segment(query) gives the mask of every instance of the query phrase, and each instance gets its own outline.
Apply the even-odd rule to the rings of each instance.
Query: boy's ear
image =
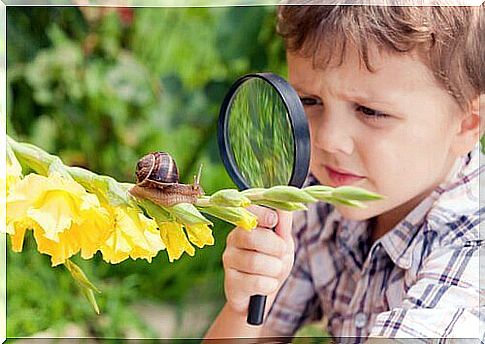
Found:
[[[484,116],[485,118],[485,95],[483,94],[477,97],[472,101],[470,109],[462,115],[460,122],[460,129],[455,138],[454,152],[458,155],[464,155],[471,151],[484,133],[485,127]]]

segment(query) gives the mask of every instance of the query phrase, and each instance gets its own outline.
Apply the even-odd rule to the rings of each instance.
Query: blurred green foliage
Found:
[[[134,181],[134,167],[138,158],[151,151],[164,150],[170,152],[177,162],[182,182],[191,182],[200,162],[204,164],[201,182],[207,193],[223,188],[234,187],[219,158],[216,137],[217,118],[220,104],[231,83],[240,75],[251,72],[270,71],[285,75],[284,52],[281,40],[275,35],[275,7],[264,7],[161,8],[41,7],[7,7],[7,72],[8,86],[7,133],[16,139],[33,143],[50,152],[59,155],[66,164],[85,167],[95,172],[112,176],[121,181]],[[91,261],[74,260],[103,292],[97,296],[102,315],[96,316],[82,297],[66,270],[61,267],[51,269],[48,257],[40,255],[35,251],[33,240],[27,238],[22,255],[8,251],[7,287],[8,299],[7,337],[28,336],[48,328],[58,328],[69,322],[80,324],[93,337],[125,337],[128,325],[135,328],[144,336],[153,338],[154,332],[131,312],[128,306],[142,300],[171,303],[177,306],[180,312],[195,311],[197,302],[223,304],[223,279],[221,261],[225,238],[231,227],[214,219],[215,246],[196,251],[196,257],[185,257],[170,265],[164,251],[150,264],[144,261],[126,261],[117,265],[108,265],[98,255]],[[215,314],[200,314],[205,317]]]

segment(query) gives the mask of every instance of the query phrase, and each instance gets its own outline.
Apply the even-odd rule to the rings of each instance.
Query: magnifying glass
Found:
[[[221,157],[228,173],[239,189],[243,189],[262,187],[267,188],[278,185],[289,185],[301,187],[307,177],[310,158],[310,138],[307,120],[300,100],[294,89],[280,76],[270,73],[256,73],[243,76],[232,85],[223,102],[220,112],[218,126],[218,141]],[[265,295],[253,295],[250,299],[247,322],[253,325],[262,325],[266,299]]]

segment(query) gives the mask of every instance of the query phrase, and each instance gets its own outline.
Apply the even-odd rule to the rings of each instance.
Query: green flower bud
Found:
[[[86,169],[78,167],[69,167],[68,170],[73,178],[90,192],[94,193],[102,199],[107,201],[111,206],[119,206],[124,205],[134,207],[135,203],[128,191],[134,184],[128,183],[119,183],[114,178],[104,175],[98,175]]]
[[[331,196],[334,189],[333,187],[322,185],[312,185],[314,186],[310,186],[303,189],[306,193],[319,200],[326,201],[330,198],[328,197]]]
[[[253,201],[263,199],[263,193],[268,189],[262,188],[251,188],[243,191],[241,191],[241,194],[249,199]]]
[[[384,198],[383,196],[369,191],[361,188],[349,186],[342,186],[337,188],[332,192],[332,196],[334,196],[340,199],[354,200],[359,201],[364,201],[379,200]]]
[[[80,288],[83,294],[89,303],[90,303],[94,310],[96,314],[100,315],[100,311],[98,306],[92,289],[85,288],[84,286],[80,286]]]
[[[212,204],[216,205],[234,207],[246,207],[250,205],[251,201],[241,193],[237,190],[233,189],[227,189],[218,191],[211,196],[209,200]]]
[[[261,200],[255,202],[256,204],[266,206],[275,209],[290,211],[306,210],[308,209],[303,203],[295,202],[269,201],[271,200]]]
[[[210,196],[200,196],[202,197],[198,197],[195,203],[195,206],[200,207],[206,207],[214,205],[210,202]]]
[[[95,286],[89,280],[85,274],[80,267],[71,261],[72,260],[67,259],[64,264],[70,273],[73,278],[79,285],[89,289],[91,289],[97,292],[98,293],[100,293],[100,290]]]
[[[247,230],[251,230],[257,226],[257,220],[256,216],[247,210],[241,207],[228,207],[212,206],[201,208],[201,211],[238,226]]]
[[[317,201],[317,199],[305,192],[305,191],[293,186],[275,186],[263,192],[263,196],[265,200],[277,201],[282,202],[298,202],[313,203]]]
[[[153,219],[159,224],[165,222],[170,222],[174,221],[173,217],[168,211],[149,200],[147,199],[137,199],[138,204],[143,208],[145,209],[149,216]]]
[[[212,222],[205,218],[193,204],[187,203],[180,203],[166,209],[172,214],[179,222],[190,225],[205,224],[212,225]]]

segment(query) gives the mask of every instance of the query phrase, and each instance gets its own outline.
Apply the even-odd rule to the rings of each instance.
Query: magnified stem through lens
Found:
[[[280,96],[273,87],[266,82],[258,78],[254,78],[246,81],[239,87],[232,101],[228,125],[229,140],[233,156],[239,172],[251,187],[270,187],[276,185],[287,185],[290,181],[293,169],[295,152],[293,135],[291,125],[286,107]]]

